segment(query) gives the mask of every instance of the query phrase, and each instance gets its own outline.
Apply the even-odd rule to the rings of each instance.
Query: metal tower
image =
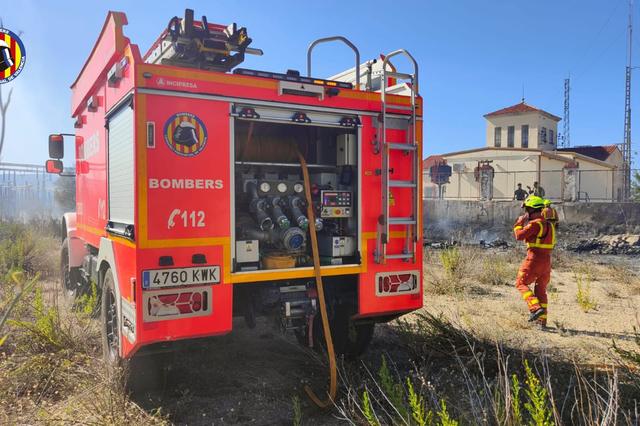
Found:
[[[570,147],[570,77],[564,80],[564,109],[563,126],[563,130],[562,147]]]
[[[628,35],[628,44],[626,73],[625,86],[625,108],[624,131],[624,139],[622,147],[624,175],[623,180],[623,196],[626,201],[630,198],[631,186],[631,163],[632,159],[631,138],[631,92],[632,62],[632,42],[633,24],[632,20],[633,12],[633,0],[629,0]]]

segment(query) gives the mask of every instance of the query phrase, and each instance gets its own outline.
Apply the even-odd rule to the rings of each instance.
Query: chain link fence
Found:
[[[0,220],[15,219],[25,220],[34,217],[49,217],[60,213],[56,203],[54,195],[55,189],[53,176],[45,173],[44,167],[35,165],[8,163],[0,163]]]
[[[447,182],[440,185],[433,183],[428,171],[423,173],[423,198],[428,199],[492,200],[512,200],[521,198],[532,192],[554,201],[579,201],[590,202],[623,201],[623,189],[624,175],[622,170],[609,170],[603,169],[593,170],[573,168],[554,170],[500,171],[487,168],[461,172],[453,171]],[[640,169],[633,169],[632,177],[637,174]]]

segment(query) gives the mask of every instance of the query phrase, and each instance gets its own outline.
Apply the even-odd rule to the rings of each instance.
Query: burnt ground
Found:
[[[284,335],[273,327],[266,319],[259,320],[256,329],[248,329],[242,319],[234,320],[234,331],[229,335],[192,342],[173,354],[165,357],[171,366],[161,379],[157,390],[137,392],[132,397],[140,406],[149,411],[160,408],[176,424],[200,425],[221,424],[248,425],[292,425],[294,398],[298,398],[302,407],[304,424],[344,424],[335,410],[320,410],[311,403],[304,391],[304,385],[311,385],[318,395],[323,395],[327,390],[328,372],[324,357],[314,351],[301,347],[292,335]],[[384,324],[378,326],[372,343],[367,353],[359,360],[348,362],[347,368],[357,367],[360,363],[378,365],[383,354],[393,359],[394,364],[407,371],[410,365],[407,353],[400,349],[396,338],[388,325]],[[340,359],[341,369],[345,369],[345,361]]]

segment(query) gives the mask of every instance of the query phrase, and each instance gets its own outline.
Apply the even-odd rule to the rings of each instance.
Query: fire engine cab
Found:
[[[421,203],[422,103],[418,93],[417,63],[405,49],[362,63],[357,48],[343,36],[314,40],[307,53],[307,75],[291,70],[281,73],[239,68],[246,54],[263,54],[252,47],[246,28],[208,23],[206,17],[194,21],[193,11],[187,10],[184,17],[174,17],[145,55],[122,33],[128,18],[121,12],[109,12],[94,48],[71,87],[75,135],[50,135],[48,171],[63,174],[64,136],[75,138],[76,211],[65,214],[62,221],[62,287],[71,298],[96,286],[99,292],[104,354],[108,361],[124,360],[172,341],[230,334],[234,317],[243,317],[252,328],[258,316],[271,316],[282,330],[293,331],[302,344],[314,347],[323,341],[319,299],[323,296],[336,354],[359,355],[371,340],[375,323],[388,321],[422,306],[422,248]],[[355,52],[355,66],[328,80],[312,76],[312,52],[319,43],[344,42]],[[397,71],[391,59],[405,57],[414,68],[408,74]],[[313,277],[320,277],[324,285],[319,289]]]

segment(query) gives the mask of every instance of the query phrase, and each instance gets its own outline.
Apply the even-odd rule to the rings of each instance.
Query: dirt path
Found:
[[[634,348],[634,328],[640,326],[640,281],[636,270],[640,263],[640,259],[620,256],[583,256],[566,253],[553,272],[549,288],[549,308],[548,329],[541,330],[527,322],[527,308],[513,284],[515,274],[511,280],[508,275],[501,285],[490,285],[480,282],[470,273],[465,290],[451,294],[440,295],[427,292],[424,309],[433,314],[440,314],[479,337],[502,342],[523,350],[544,351],[567,360],[574,360],[584,363],[602,364],[611,362],[613,339],[620,347]],[[428,274],[441,274],[442,265],[432,264],[427,266]],[[513,252],[502,253],[514,264],[520,261]],[[475,263],[481,264],[483,258],[499,254],[490,252],[482,253]],[[582,292],[583,304],[578,302],[578,292]]]

